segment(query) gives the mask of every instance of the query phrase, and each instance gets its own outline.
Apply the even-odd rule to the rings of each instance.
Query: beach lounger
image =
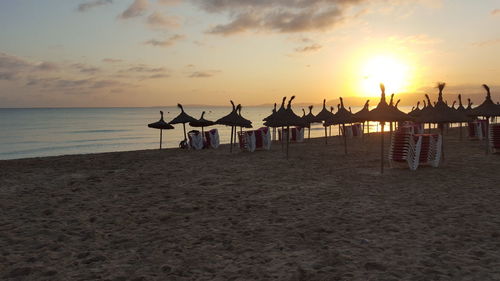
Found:
[[[302,127],[291,127],[290,130],[289,141],[292,142],[303,142],[304,140],[304,128]],[[286,140],[286,135],[287,137],[288,133],[287,129],[281,130],[282,129],[278,129],[279,141]]]
[[[489,139],[490,151],[493,153],[500,153],[500,124],[490,124],[489,127]]]
[[[189,132],[188,131],[189,147],[190,148],[196,150],[204,149],[203,148],[204,146],[203,137],[200,132],[201,131],[193,130]]]
[[[204,132],[205,136],[205,140],[204,147],[207,148],[214,148],[214,149],[218,148],[218,147],[220,143],[219,134],[217,129],[214,129]]]
[[[238,132],[239,145],[241,150],[245,151],[254,152],[256,148],[256,142],[255,131],[251,130],[252,131],[248,131]]]
[[[391,144],[389,152],[389,158],[390,166],[393,167],[402,164],[407,165],[413,171],[418,168],[419,162],[420,148],[421,138],[417,138],[415,139],[413,133],[403,132],[399,131],[394,133],[392,137]]]
[[[469,122],[468,121],[468,125],[469,139],[476,140],[482,140],[484,135],[483,132],[483,126],[482,122],[479,121],[481,120],[475,120],[477,121]]]
[[[414,134],[414,138],[420,138],[420,148],[419,161],[419,165],[429,165],[433,167],[438,167],[440,162],[441,154],[442,140],[442,136],[439,134]]]
[[[263,148],[261,149],[269,150],[271,146],[271,133],[269,128],[267,127],[262,127],[254,131],[256,132],[255,133],[256,143],[256,149]]]

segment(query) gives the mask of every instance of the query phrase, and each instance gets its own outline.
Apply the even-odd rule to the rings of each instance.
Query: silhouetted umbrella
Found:
[[[490,89],[486,84],[483,84],[483,86],[487,92],[487,94],[485,100],[482,104],[468,112],[468,115],[473,116],[480,116],[485,117],[486,121],[486,153],[489,153],[489,118],[493,117],[500,116],[500,107],[499,105],[494,103],[491,98]]]
[[[239,104],[237,107],[238,115],[238,119],[236,123],[237,124],[239,124],[236,126],[247,128],[252,128],[252,121],[249,120],[245,118],[241,115],[242,106]]]
[[[464,107],[462,103],[461,94],[459,94],[458,97],[459,104],[456,110],[458,114],[462,115],[463,116],[467,117],[467,111],[465,107]],[[461,141],[463,136],[462,131],[462,122],[459,122],[460,125],[459,130],[460,139]]]
[[[316,123],[317,121],[317,120],[316,116],[312,113],[313,105],[311,105],[307,108],[309,109],[309,113],[302,118],[307,122],[308,126],[308,139],[310,139],[310,135],[311,125],[312,123]]]
[[[277,104],[275,102],[274,105],[274,109],[273,109],[271,114],[268,116],[264,118],[263,117],[263,121],[266,121],[273,118],[276,113]]]
[[[180,104],[176,105],[181,109],[181,113],[171,121],[170,120],[169,124],[183,124],[183,126],[185,141],[187,140],[187,136],[186,131],[185,124],[191,122],[196,121],[196,119],[185,113],[182,105]]]
[[[201,130],[202,136],[203,138],[204,128],[205,127],[215,125],[215,122],[208,120],[204,119],[205,111],[203,111],[201,115],[200,119],[191,122],[188,124],[192,127],[201,127]]]
[[[439,92],[437,101],[433,107],[425,112],[421,112],[420,116],[416,117],[416,120],[423,123],[436,123],[440,124],[456,122],[461,122],[466,116],[462,116],[453,109],[446,104],[443,99],[442,92],[446,84],[444,83],[439,83],[438,86]]]
[[[416,117],[420,115],[421,113],[421,109],[419,108],[420,102],[421,101],[418,101],[416,107],[411,110],[408,114],[408,115],[412,117]]]
[[[344,144],[345,154],[347,154],[346,133],[345,128],[345,124],[348,123],[352,123],[356,121],[356,119],[353,114],[349,111],[345,109],[342,96],[341,98],[340,96],[340,105],[338,110],[336,114],[330,119],[326,121],[323,125],[323,126],[327,126],[339,124],[342,124],[343,129],[344,133],[343,132]]]
[[[397,121],[395,122],[402,121],[411,120],[411,117],[398,110],[393,107],[391,107],[387,104],[385,94],[385,86],[381,82],[380,86],[381,92],[381,98],[379,103],[376,108],[370,111],[367,115],[367,121],[375,121],[380,122],[381,126],[381,174],[384,170],[384,136],[383,134],[385,122],[392,122]]]
[[[332,118],[333,118],[333,113],[327,110],[326,105],[326,99],[324,99],[323,103],[323,107],[321,111],[316,115],[316,122],[318,122],[320,123],[328,120]],[[325,133],[325,144],[327,144],[327,136],[328,138],[327,131],[327,127],[324,127]]]
[[[158,129],[160,129],[160,150],[162,147],[162,130],[174,129],[175,128],[171,125],[165,122],[163,118],[163,111],[160,111],[161,117],[159,121],[152,123],[148,124],[148,127]]]
[[[231,126],[230,150],[232,153],[233,141],[235,133],[235,127],[241,125],[241,120],[239,115],[238,114],[237,109],[239,108],[235,107],[234,103],[231,99],[232,109],[232,111],[227,115],[219,119],[214,123],[229,126]]]
[[[468,114],[468,115],[473,116],[480,116],[488,118],[498,116],[500,116],[500,107],[492,101],[490,92],[490,88],[485,84],[483,84],[483,86],[487,92],[486,98],[482,104],[472,109]]]

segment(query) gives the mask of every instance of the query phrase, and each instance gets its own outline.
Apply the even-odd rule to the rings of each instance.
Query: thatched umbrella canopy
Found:
[[[238,104],[237,109],[238,115],[237,123],[236,121],[237,126],[238,126],[242,128],[252,128],[252,121],[249,120],[243,117],[241,114],[242,107],[241,104]]]
[[[371,100],[367,100],[364,105],[362,109],[359,111],[355,113],[354,112],[354,117],[359,121],[366,121],[367,117],[368,119],[368,114],[370,110],[369,109],[369,101]]]
[[[314,123],[318,122],[316,116],[312,113],[313,105],[310,105],[309,107],[308,105],[309,113],[302,117],[305,121],[307,123],[308,131],[308,139],[310,139],[310,136],[311,124]]]
[[[341,124],[343,128],[344,132],[343,136],[344,140],[344,144],[345,154],[347,154],[346,134],[345,129],[345,124],[348,123],[352,123],[356,121],[357,121],[357,119],[349,110],[345,109],[342,96],[341,98],[340,96],[340,105],[338,110],[336,114],[330,119],[324,122],[323,126],[328,126],[337,124]]]
[[[408,115],[412,117],[416,117],[420,115],[421,113],[421,109],[419,108],[420,104],[420,101],[418,101],[416,107],[412,109],[413,110],[409,112]]]
[[[485,84],[483,84],[483,86],[487,92],[486,98],[482,104],[472,109],[468,114],[468,115],[473,116],[480,116],[488,118],[493,117],[500,116],[500,107],[492,101],[491,97],[490,88]]]
[[[416,117],[416,120],[423,123],[437,123],[439,124],[457,122],[464,122],[468,120],[465,116],[461,116],[457,111],[450,107],[444,102],[443,98],[443,94],[442,92],[446,84],[444,83],[439,83],[438,86],[439,92],[437,101],[433,107],[425,111],[423,110],[420,115],[421,116]],[[425,96],[428,98],[428,95]]]
[[[332,119],[334,114],[330,111],[327,110],[326,105],[326,99],[324,99],[323,103],[323,107],[321,111],[316,115],[316,122],[320,123]],[[328,138],[327,131],[327,127],[324,127],[325,133],[325,144],[327,144],[327,136]]]
[[[171,125],[165,122],[163,116],[163,111],[160,111],[161,117],[159,121],[152,123],[148,124],[148,127],[151,128],[160,129],[160,150],[162,147],[162,130],[174,129],[175,128]]]
[[[461,94],[458,95],[458,100],[459,104],[456,110],[457,114],[458,114],[465,117],[466,118],[468,117],[467,112],[468,112],[466,108],[463,105],[461,97]],[[462,130],[462,122],[459,122],[460,124],[459,130],[460,134],[460,139],[464,138],[463,137]]]
[[[485,84],[483,84],[484,89],[488,92],[487,93],[485,100],[482,104],[475,108],[474,108],[468,112],[469,117],[470,116],[480,116],[485,117],[487,121],[486,124],[486,153],[489,153],[489,132],[488,128],[489,124],[489,118],[493,117],[500,116],[500,105],[494,103],[491,98],[490,88]]]
[[[276,113],[277,104],[275,102],[274,105],[274,109],[273,109],[271,114],[268,116],[264,118],[263,117],[263,121],[266,121],[273,118]]]
[[[215,125],[215,122],[213,121],[208,120],[204,119],[205,111],[203,111],[201,115],[200,119],[197,120],[189,123],[190,126],[193,127],[201,127],[202,133],[202,137],[204,132],[204,127]]]
[[[191,122],[195,121],[197,120],[186,113],[185,113],[182,105],[180,104],[176,105],[181,109],[181,113],[171,121],[170,120],[169,124],[183,124],[184,135],[185,139],[184,137],[185,142],[187,140],[187,136],[186,131],[185,124]]]
[[[230,148],[230,152],[232,152],[233,143],[234,135],[234,130],[235,124],[234,126],[235,121],[238,117],[238,113],[237,113],[235,104],[231,99],[230,102],[232,106],[232,111],[228,114],[227,115],[222,117],[215,121],[216,124],[231,126]]]
[[[406,114],[398,110],[394,107],[388,105],[386,101],[385,90],[385,86],[381,82],[380,86],[381,92],[381,98],[379,103],[375,109],[371,110],[367,116],[367,121],[373,121],[380,122],[381,126],[381,173],[385,172],[384,171],[384,134],[383,134],[385,122],[395,122],[402,121],[411,120],[412,118]]]

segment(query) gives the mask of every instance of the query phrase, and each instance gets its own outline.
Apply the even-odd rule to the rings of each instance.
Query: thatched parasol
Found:
[[[205,111],[203,111],[201,115],[200,119],[197,120],[189,123],[190,126],[193,127],[201,127],[202,133],[201,131],[203,137],[204,131],[204,127],[215,125],[215,122],[208,120],[204,119]]]
[[[485,100],[482,104],[477,107],[472,109],[468,114],[470,116],[480,116],[485,117],[486,121],[486,153],[489,153],[489,128],[488,130],[489,122],[489,118],[493,117],[500,116],[500,107],[499,105],[494,103],[491,98],[490,88],[485,84],[482,85],[487,92],[487,94]]]
[[[186,131],[185,124],[191,122],[196,121],[196,119],[185,113],[182,105],[180,104],[176,105],[181,109],[181,113],[171,121],[170,120],[169,124],[183,124],[184,136],[185,137],[184,140],[185,141],[187,140],[187,136]]]
[[[160,150],[162,147],[162,130],[174,129],[175,128],[171,125],[165,122],[163,118],[163,111],[160,111],[161,117],[159,121],[152,123],[148,124],[148,127],[158,129],[160,129]]]
[[[339,124],[343,125],[342,126],[344,131],[343,135],[344,141],[344,146],[345,154],[347,154],[347,144],[346,137],[345,124],[348,123],[352,123],[356,121],[358,121],[357,120],[354,115],[350,111],[346,110],[343,102],[343,98],[341,96],[340,99],[340,105],[338,110],[336,114],[330,119],[324,122],[323,126],[329,126]]]
[[[273,118],[276,113],[277,104],[275,102],[274,105],[274,109],[273,109],[271,114],[268,116],[264,118],[263,117],[263,121],[266,121]]]
[[[242,107],[241,104],[238,104],[237,108],[238,116],[237,114],[238,119],[237,119],[235,124],[240,127],[243,128],[252,128],[252,121],[249,120],[243,117],[241,114]]]
[[[411,110],[408,114],[408,115],[412,117],[416,117],[420,115],[421,113],[421,109],[419,108],[420,104],[420,101],[418,101],[416,107]]]
[[[394,122],[402,121],[411,120],[412,118],[406,114],[396,109],[392,106],[389,106],[386,101],[385,90],[385,86],[381,82],[380,86],[381,92],[381,98],[379,103],[376,108],[370,111],[367,115],[366,121],[373,121],[380,122],[381,126],[381,173],[385,172],[384,171],[384,128],[385,122]]]
[[[319,123],[324,122],[332,118],[334,114],[326,109],[326,99],[324,99],[323,103],[323,107],[321,111],[316,115],[316,117],[315,121]],[[327,144],[328,137],[327,132],[327,128],[326,126],[324,127],[325,133],[325,144]]]
[[[464,116],[459,115],[455,110],[451,108],[444,102],[443,98],[443,94],[442,92],[446,84],[444,83],[439,83],[438,86],[439,92],[437,101],[434,106],[421,114],[415,119],[418,121],[424,123],[436,123],[440,124],[456,122],[463,122]],[[429,97],[426,95],[427,99]]]
[[[238,116],[234,102],[231,99],[230,102],[232,106],[232,111],[227,115],[216,120],[215,123],[218,124],[222,125],[231,126],[230,148],[230,152],[232,152],[233,143],[234,135],[234,122],[238,117]]]
[[[460,116],[468,117],[467,114],[467,110],[463,105],[461,97],[461,94],[458,95],[458,100],[459,104],[456,110],[458,114],[462,115]],[[462,130],[462,122],[459,122],[460,141],[463,137]]]
[[[302,118],[307,122],[308,126],[308,139],[310,139],[310,135],[311,125],[312,123],[316,123],[317,121],[317,120],[316,116],[312,113],[313,105],[311,105],[307,108],[309,109],[309,113]]]

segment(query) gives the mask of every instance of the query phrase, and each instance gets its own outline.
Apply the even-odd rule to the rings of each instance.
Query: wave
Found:
[[[101,130],[86,130],[70,131],[66,133],[70,133],[79,134],[94,133],[108,133],[123,132],[132,131],[129,129],[103,129]]]

